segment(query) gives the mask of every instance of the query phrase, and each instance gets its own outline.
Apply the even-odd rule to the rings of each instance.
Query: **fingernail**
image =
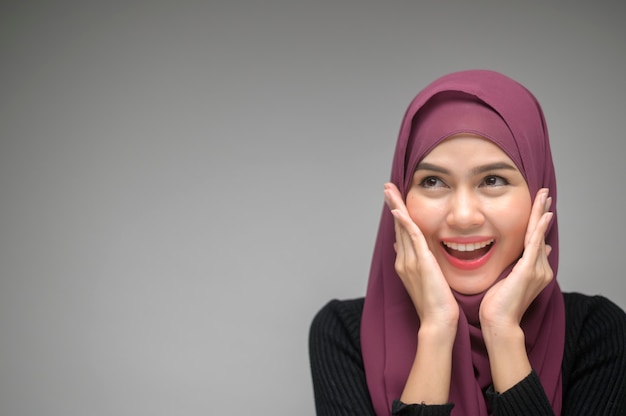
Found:
[[[546,256],[549,256],[552,251],[552,247],[551,246],[546,244]]]
[[[552,202],[552,197],[548,197],[545,202],[544,208],[546,212],[547,211],[550,209]]]

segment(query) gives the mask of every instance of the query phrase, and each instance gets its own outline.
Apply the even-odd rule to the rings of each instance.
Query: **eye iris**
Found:
[[[435,178],[429,177],[431,178],[427,178],[425,182],[426,186],[433,187],[437,185],[437,180]]]

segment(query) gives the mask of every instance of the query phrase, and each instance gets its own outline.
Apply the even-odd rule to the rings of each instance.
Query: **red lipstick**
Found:
[[[456,268],[463,270],[474,270],[484,265],[490,258],[493,252],[492,248],[495,243],[495,239],[488,237],[468,237],[462,238],[447,239],[441,242],[441,246],[447,261]],[[466,245],[472,245],[469,247]]]

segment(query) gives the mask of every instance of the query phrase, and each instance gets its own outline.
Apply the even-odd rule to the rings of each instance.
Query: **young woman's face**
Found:
[[[457,134],[445,140],[435,147],[417,166],[406,200],[407,208],[412,219],[422,231],[450,287],[456,291],[465,294],[476,294],[485,291],[493,284],[504,269],[520,257],[524,247],[524,240],[532,204],[529,189],[521,173],[509,157],[494,143],[479,136],[468,134]]]

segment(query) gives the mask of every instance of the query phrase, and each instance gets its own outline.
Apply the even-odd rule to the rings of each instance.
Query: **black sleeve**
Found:
[[[342,301],[334,300],[325,305],[316,315],[311,325],[309,337],[309,351],[317,416],[339,415],[375,416],[366,380],[360,342],[360,324],[364,300],[360,299]],[[406,405],[396,400],[393,407],[393,415],[449,416],[453,405]]]
[[[392,415],[397,416],[450,416],[454,405],[451,403],[439,405],[413,404],[405,404],[398,400],[394,400],[392,407]]]
[[[492,385],[488,389],[486,395],[492,406],[494,416],[522,416],[526,415],[541,416],[553,416],[554,412],[548,399],[538,376],[534,369],[528,376],[506,391],[500,394],[495,392]]]
[[[609,416],[626,415],[626,314],[618,306],[601,296],[589,296],[568,292],[565,296],[566,314],[566,337],[563,366],[563,393],[562,416],[598,415]],[[512,388],[501,394],[488,391],[487,395],[492,401],[494,415],[503,416],[526,415],[549,415],[553,414],[538,377],[534,372]]]
[[[563,416],[586,415],[621,416],[626,415],[626,314],[618,306],[601,296],[590,297],[574,293],[566,295],[567,332],[563,368],[564,389],[563,406]]]
[[[332,300],[318,312],[311,325],[309,337],[309,351],[316,409],[318,416],[336,415],[375,416],[366,381],[360,345],[360,320],[363,303],[362,299],[347,301]]]

